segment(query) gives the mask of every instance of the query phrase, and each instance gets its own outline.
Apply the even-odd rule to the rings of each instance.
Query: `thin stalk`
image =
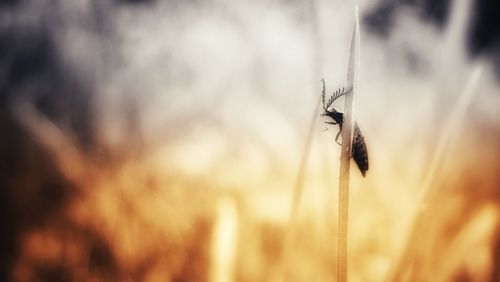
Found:
[[[284,270],[283,277],[283,281],[287,281],[291,279],[289,271],[290,253],[295,240],[295,231],[297,226],[301,200],[303,192],[305,175],[311,147],[313,139],[320,108],[321,100],[319,98],[312,117],[306,141],[304,145],[303,152],[301,159],[293,192],[292,203],[288,225],[288,229],[285,238],[283,256],[283,264]]]
[[[410,229],[403,246],[403,249],[396,259],[394,265],[389,272],[386,281],[400,281],[412,269],[412,265],[415,259],[417,244],[412,243],[418,240],[422,241],[422,236],[421,231],[429,215],[429,210],[424,207],[434,198],[435,199],[440,187],[434,187],[441,168],[449,156],[448,151],[454,137],[465,117],[467,108],[469,107],[482,74],[482,65],[478,62],[469,74],[469,78],[462,93],[459,96],[458,102],[450,113],[447,121],[442,128],[439,136],[436,141],[436,145],[425,176],[422,183],[420,192],[417,199],[417,204],[409,220],[411,222]],[[463,63],[464,50],[467,34],[467,25],[470,20],[470,9],[473,8],[473,1],[467,0],[458,0],[453,3],[448,26],[441,49],[446,50],[440,58],[440,62],[438,63],[441,87],[447,90],[453,87],[456,83],[456,78],[450,79],[449,73],[457,68],[457,63]],[[446,103],[442,100],[439,105]],[[445,96],[442,98],[450,98]]]
[[[286,281],[290,279],[289,266],[290,252],[295,241],[295,232],[298,220],[301,200],[303,195],[305,175],[308,162],[317,121],[318,119],[321,106],[321,98],[318,97],[309,125],[309,130],[305,141],[293,191],[292,200],[287,232],[285,238],[282,263],[283,265],[283,275],[282,280]],[[313,54],[314,58],[312,70],[314,80],[319,77],[322,67],[322,61],[320,60],[322,48],[322,43],[320,38],[319,29],[318,0],[312,0],[311,2],[310,11],[313,19],[312,24],[313,43],[314,49]],[[319,87],[315,86],[314,93],[318,93]]]
[[[482,74],[482,65],[478,63],[472,71],[465,88],[459,98],[458,102],[443,129],[437,144],[435,152],[430,163],[428,171],[422,185],[421,191],[417,200],[418,203],[411,219],[412,225],[403,249],[393,268],[389,273],[387,281],[400,281],[411,267],[412,256],[415,252],[415,245],[411,243],[416,241],[422,236],[419,233],[427,217],[429,211],[425,209],[425,205],[432,200],[439,191],[436,189],[432,190],[430,189],[435,182],[440,168],[446,158],[446,153],[452,141],[452,138],[459,128],[465,117],[467,108],[469,107]]]
[[[352,135],[352,113],[354,93],[356,88],[357,75],[356,70],[359,63],[359,23],[358,8],[356,4],[355,11],[355,17],[354,28],[351,43],[348,68],[347,81],[347,89],[352,89],[345,96],[344,117],[342,133],[342,142],[340,170],[339,189],[339,211],[338,234],[338,247],[337,270],[337,281],[342,282],[347,281],[348,240],[348,218],[349,196],[349,182]]]
[[[20,100],[15,102],[12,108],[12,112],[14,117],[23,129],[51,155],[61,172],[66,178],[74,183],[82,183],[82,180],[86,178],[87,168],[85,164],[85,159],[77,145],[72,142],[66,133],[44,115],[37,110],[31,101]]]
[[[311,121],[305,145],[304,144],[303,152],[296,181],[294,188],[290,218],[290,224],[292,231],[296,225],[297,218],[303,191],[305,173],[312,143],[313,138],[316,126],[316,122],[319,115],[319,112],[321,101],[322,100],[318,99]]]

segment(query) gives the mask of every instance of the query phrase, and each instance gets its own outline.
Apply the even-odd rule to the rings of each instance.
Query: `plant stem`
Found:
[[[348,68],[347,81],[347,89],[351,89],[345,96],[344,119],[343,123],[342,136],[341,162],[340,169],[339,192],[339,211],[338,234],[338,247],[337,270],[337,281],[342,282],[347,281],[348,237],[348,217],[349,195],[349,179],[352,137],[352,116],[353,100],[357,77],[356,70],[359,58],[359,29],[358,8],[356,5],[355,12],[355,20],[353,33],[351,43]]]
[[[293,191],[292,198],[289,221],[285,237],[284,248],[282,258],[283,275],[282,280],[287,281],[291,280],[290,267],[290,257],[292,249],[293,249],[296,235],[295,233],[298,221],[300,206],[304,188],[305,175],[313,140],[316,127],[316,125],[321,107],[321,98],[318,96],[316,103],[310,122],[306,140],[303,149]],[[318,0],[312,0],[310,4],[310,12],[313,19],[312,24],[312,35],[314,49],[313,53],[314,59],[312,67],[312,71],[314,80],[319,77],[322,69],[321,53],[322,49],[322,43],[320,38],[319,29]],[[315,95],[319,92],[319,88],[316,82],[314,91]]]
[[[446,154],[454,136],[459,129],[460,125],[464,120],[467,108],[469,107],[482,74],[482,65],[477,64],[471,72],[467,83],[463,91],[460,95],[458,101],[442,131],[437,143],[436,148],[417,199],[417,205],[410,220],[411,226],[402,251],[395,264],[389,272],[387,281],[400,281],[411,267],[412,259],[416,252],[416,244],[411,243],[417,241],[422,235],[419,233],[424,225],[429,212],[424,206],[435,198],[439,191],[438,187],[435,189],[430,189],[435,185],[438,173],[447,158]]]

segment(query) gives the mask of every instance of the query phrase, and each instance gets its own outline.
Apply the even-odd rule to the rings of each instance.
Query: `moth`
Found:
[[[353,90],[343,88],[336,91],[330,96],[325,103],[326,90],[325,83],[324,79],[322,79],[323,88],[322,93],[322,98],[323,110],[322,116],[328,116],[332,121],[326,121],[326,124],[339,125],[339,131],[336,136],[335,141],[337,144],[342,145],[337,141],[342,131],[343,121],[344,121],[343,114],[332,107],[333,102],[342,96]],[[351,149],[351,156],[354,160],[360,171],[364,178],[369,168],[369,163],[367,147],[360,129],[357,123],[358,122],[354,122],[354,130]]]

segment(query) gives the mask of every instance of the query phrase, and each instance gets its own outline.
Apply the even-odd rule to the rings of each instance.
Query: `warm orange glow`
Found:
[[[26,234],[23,240],[23,253],[16,265],[16,278],[23,280],[34,276],[32,265],[39,264],[47,266],[64,265],[75,279],[94,280],[134,277],[150,281],[169,280],[179,276],[190,281],[210,277],[211,281],[237,281],[251,279],[278,281],[282,270],[282,253],[287,211],[290,198],[286,186],[262,189],[243,186],[231,192],[238,196],[233,198],[223,194],[211,182],[222,184],[222,179],[173,178],[162,174],[147,161],[135,160],[122,166],[89,172],[92,177],[76,186],[80,195],[67,205],[57,220],[45,223],[43,227]],[[409,220],[419,189],[396,171],[392,172],[385,169],[394,166],[377,160],[378,149],[373,146],[372,151],[376,166],[366,179],[354,172],[351,202],[349,238],[350,263],[349,274],[352,281],[380,281],[388,274],[404,244],[411,244],[412,259],[419,263],[411,267],[416,278],[440,277],[439,281],[448,281],[460,277],[475,277],[473,281],[484,281],[493,270],[493,247],[498,237],[498,226],[500,222],[500,210],[496,199],[482,196],[494,192],[497,162],[488,155],[480,156],[483,169],[471,169],[470,162],[479,160],[467,155],[446,166],[447,174],[440,174],[431,188],[437,191],[427,204],[429,218],[419,228],[417,241],[403,242],[410,226]],[[295,243],[288,259],[292,276],[301,281],[330,279],[334,278],[336,225],[334,199],[328,200],[323,197],[332,197],[328,183],[331,178],[312,173],[307,178],[307,185]],[[419,158],[408,154],[405,162]]]
[[[150,1],[144,6],[117,8],[110,20],[115,35],[100,39],[113,48],[99,59],[89,60],[85,43],[99,41],[73,26],[54,36],[62,50],[61,60],[70,65],[83,65],[74,72],[86,83],[90,76],[96,81],[84,91],[92,91],[92,142],[78,139],[65,115],[47,115],[34,97],[12,102],[8,115],[38,167],[20,157],[22,172],[12,181],[12,204],[25,221],[16,225],[14,255],[8,265],[13,281],[202,281],[217,282],[246,281],[336,281],[338,188],[340,147],[333,141],[338,129],[317,115],[296,225],[290,228],[291,203],[311,114],[319,95],[320,75],[333,87],[344,84],[352,8],[342,1],[324,2],[315,15],[303,16],[310,6],[289,10],[288,1],[218,1],[209,8],[197,2],[173,16],[170,1]],[[410,14],[401,14],[392,36],[380,41],[361,29],[360,83],[355,96],[354,116],[364,134],[371,164],[365,179],[351,163],[348,241],[348,281],[493,281],[500,272],[500,99],[498,82],[493,79],[487,62],[469,61],[453,43],[457,31],[453,25],[441,32]],[[80,15],[88,4],[66,4]],[[406,58],[420,57],[418,65],[407,66]],[[360,1],[361,12],[369,7],[369,1]],[[49,91],[42,86],[22,91]],[[48,178],[43,189],[37,178]],[[310,30],[316,16],[316,35]],[[314,35],[322,48],[314,48]]]

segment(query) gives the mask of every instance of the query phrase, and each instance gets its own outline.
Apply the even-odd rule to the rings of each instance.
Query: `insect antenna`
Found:
[[[350,92],[351,90],[351,88],[347,89],[343,87],[334,92],[329,101],[330,105],[336,100],[342,96]]]
[[[326,103],[325,102],[325,91],[326,93],[325,81],[326,80],[322,79],[322,87],[323,85],[322,92],[322,99],[323,109],[326,111],[333,103],[336,100],[342,96],[350,92],[352,89],[351,87],[347,89],[343,87],[340,89],[339,89],[332,94]]]

